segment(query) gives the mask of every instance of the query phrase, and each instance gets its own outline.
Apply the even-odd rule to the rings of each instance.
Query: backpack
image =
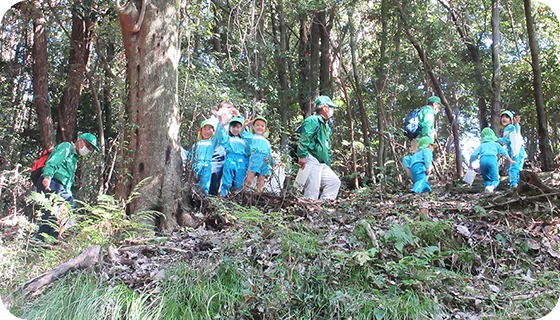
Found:
[[[299,140],[301,133],[302,129],[302,125],[301,124],[294,130],[294,134],[290,135],[289,142],[288,141],[289,154],[294,164],[297,164],[299,158],[297,154],[297,149],[299,144]],[[316,135],[319,130],[321,126],[322,125],[318,125],[314,131],[314,135]]]
[[[404,134],[411,140],[415,138],[420,134],[421,130],[421,128],[419,124],[419,114],[420,108],[417,108],[410,112],[407,116],[405,120],[404,127]]]
[[[44,150],[40,153],[38,158],[34,163],[31,169],[31,174],[30,176],[33,183],[36,184],[37,180],[41,177],[42,171],[45,166],[47,160],[50,155],[54,149],[54,147],[50,147],[46,150]]]

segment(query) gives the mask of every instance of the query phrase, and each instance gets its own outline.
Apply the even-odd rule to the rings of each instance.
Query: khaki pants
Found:
[[[317,199],[324,200],[333,200],[337,198],[341,182],[336,174],[328,165],[321,163],[314,157],[308,153],[306,166],[311,166],[311,170],[304,189],[304,197],[317,200]]]

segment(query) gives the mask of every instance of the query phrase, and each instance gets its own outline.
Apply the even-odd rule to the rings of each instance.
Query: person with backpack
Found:
[[[435,116],[439,113],[441,106],[441,99],[437,96],[431,96],[428,100],[428,104],[420,109],[418,116],[420,131],[418,137],[419,139],[423,137],[430,137],[433,142],[436,142],[437,135],[435,125]]]
[[[412,111],[406,117],[404,125],[404,133],[411,141],[411,148],[413,153],[418,151],[418,140],[424,137],[430,137],[435,143],[437,137],[435,125],[435,115],[440,112],[441,104],[441,99],[437,96],[431,96],[428,100],[428,104]]]
[[[308,117],[302,122],[300,137],[297,150],[298,162],[301,170],[308,170],[309,174],[304,185],[304,196],[311,199],[330,200],[336,199],[340,188],[341,182],[337,175],[331,168],[331,138],[332,131],[326,121],[333,117],[334,111],[337,107],[328,96],[320,96],[315,99],[316,110],[316,114]]]
[[[52,193],[58,193],[73,208],[77,207],[72,192],[72,187],[74,183],[79,156],[84,156],[88,154],[92,151],[99,151],[98,141],[96,136],[90,133],[81,133],[75,143],[69,142],[63,142],[59,144],[53,149],[45,163],[41,175],[36,182],[37,192]],[[39,225],[38,237],[41,240],[45,239],[40,234],[45,233],[54,237],[58,237],[58,231],[52,225],[57,221],[50,210],[43,210],[40,227]]]

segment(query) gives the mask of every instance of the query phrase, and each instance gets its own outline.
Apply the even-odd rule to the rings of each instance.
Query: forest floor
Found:
[[[404,187],[394,189],[365,189],[344,193],[340,200],[324,202],[304,200],[291,194],[280,196],[242,192],[224,199],[196,196],[195,209],[182,215],[183,222],[189,226],[167,235],[103,242],[100,257],[88,274],[99,282],[97,286],[112,287],[122,285],[144,297],[143,303],[153,309],[157,304],[159,319],[284,319],[289,318],[306,319],[537,319],[549,313],[560,298],[560,175],[558,171],[539,176],[542,185],[532,180],[516,189],[500,188],[492,194],[483,193],[482,181],[477,180],[472,187],[459,182],[436,187],[431,194],[417,195],[403,191]],[[95,240],[85,241],[80,232],[50,247],[27,243],[23,249],[10,227],[1,228],[4,246],[3,279],[2,299],[15,314],[30,319],[39,314],[49,296],[70,279],[53,281],[33,292],[25,291],[24,283],[61,262],[73,258]],[[26,251],[22,270],[8,269],[7,259],[17,246]],[[75,319],[77,314],[64,318]]]

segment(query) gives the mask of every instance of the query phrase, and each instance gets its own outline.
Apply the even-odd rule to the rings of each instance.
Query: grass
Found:
[[[34,319],[51,320],[104,319],[121,320],[119,319],[140,320],[160,319],[161,306],[149,301],[151,295],[137,293],[122,285],[110,287],[104,285],[93,275],[87,272],[79,272],[58,282],[52,288],[37,298],[28,300],[22,296],[15,300],[19,302],[10,309],[15,316],[29,320]]]
[[[111,285],[93,272],[75,272],[59,280],[36,298],[23,297],[16,289],[26,279],[78,253],[93,242],[106,245],[117,239],[128,238],[136,227],[125,220],[111,199],[107,198],[98,206],[88,208],[90,215],[76,236],[54,250],[35,247],[30,250],[12,250],[4,255],[10,262],[2,261],[2,270],[9,271],[10,279],[3,275],[2,297],[9,296],[11,303],[9,307],[14,314],[25,319],[337,319],[429,319],[450,317],[459,312],[495,319],[537,318],[549,312],[556,303],[560,285],[560,273],[556,267],[536,269],[531,251],[522,250],[525,235],[518,230],[502,229],[487,238],[492,245],[471,245],[453,231],[456,222],[450,219],[417,221],[401,213],[387,225],[378,224],[379,214],[366,212],[352,225],[339,226],[338,221],[292,220],[279,212],[264,213],[253,207],[248,208],[217,203],[220,214],[234,218],[220,253],[197,262],[183,261],[170,266],[153,291],[137,292],[122,284]],[[364,225],[365,220],[379,232],[376,241],[372,241]],[[13,239],[23,247],[26,238],[23,233]],[[532,268],[531,278],[526,278],[528,268]],[[500,288],[499,292],[493,291],[491,285]]]

